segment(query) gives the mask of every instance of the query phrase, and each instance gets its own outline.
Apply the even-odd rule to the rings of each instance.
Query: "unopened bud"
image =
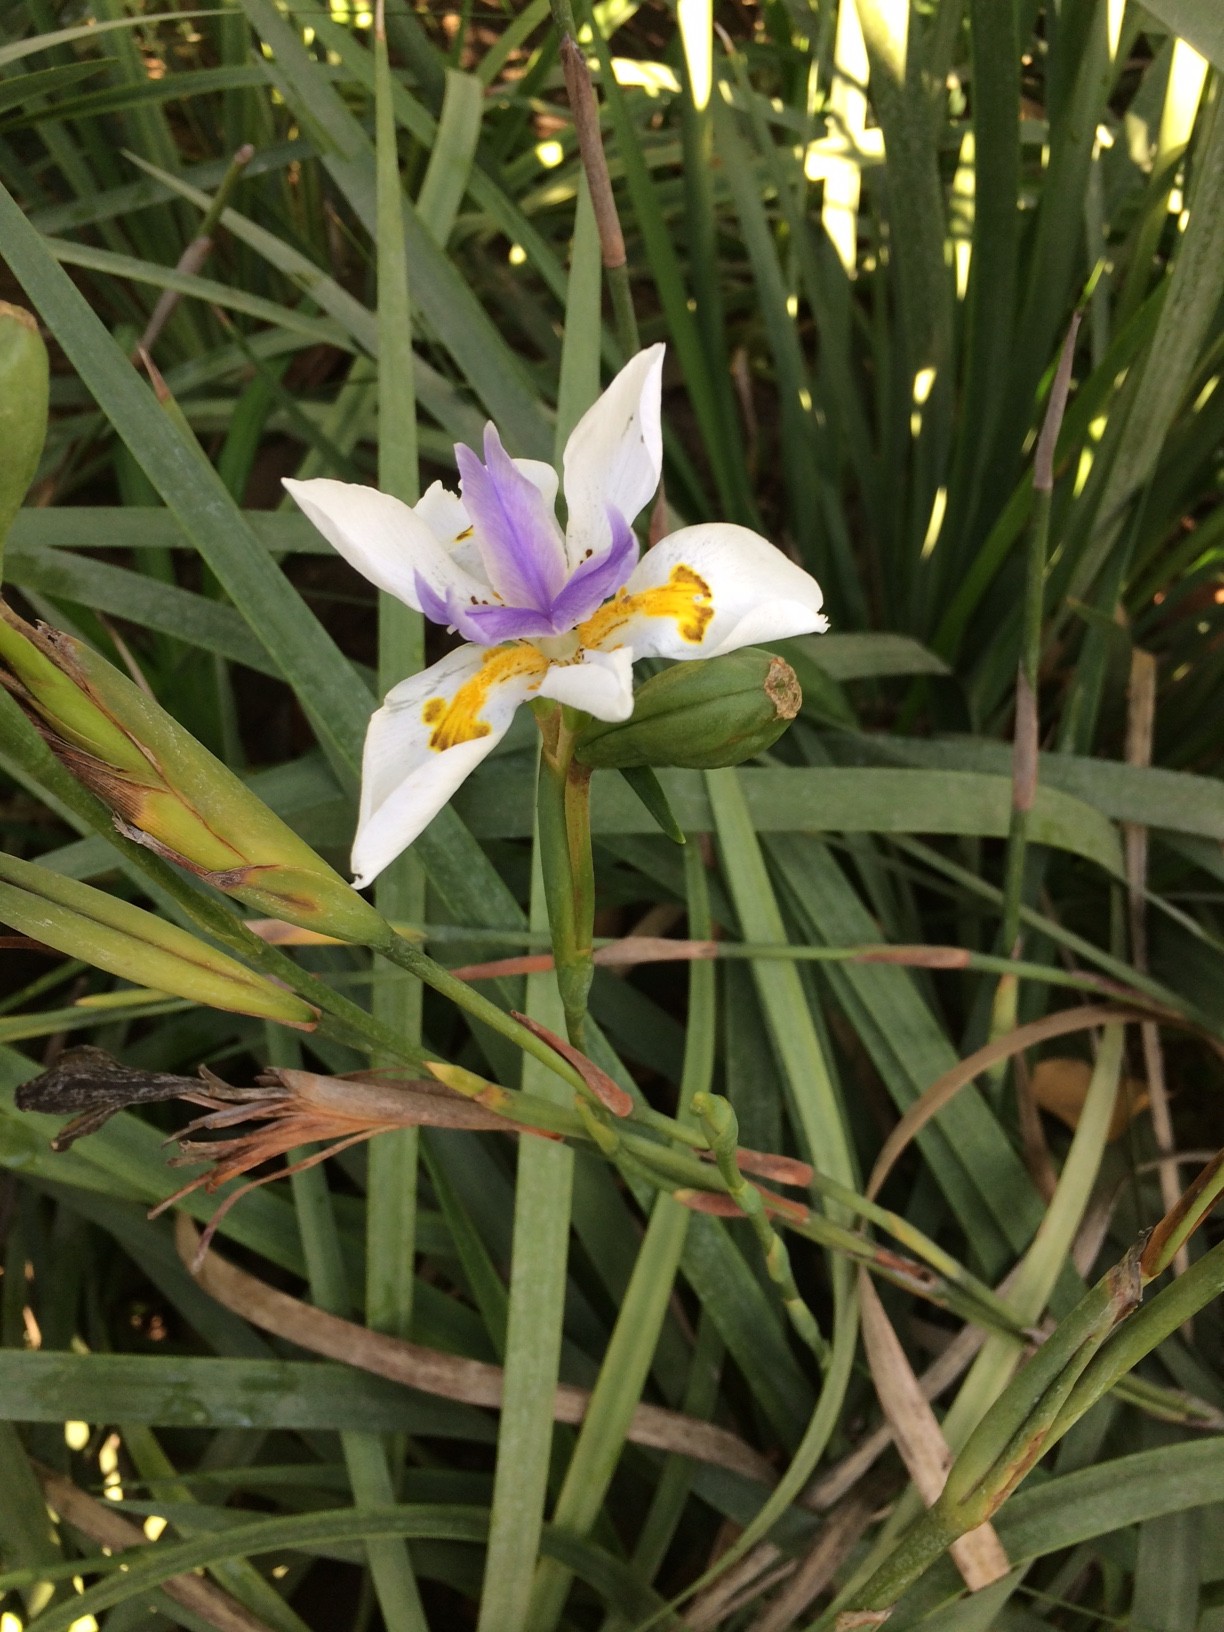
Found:
[[[0,300],[0,551],[5,537],[35,475],[45,439],[49,397],[49,367],[46,349],[33,315],[24,309]]]
[[[713,659],[679,663],[648,680],[636,692],[633,716],[623,723],[592,722],[578,737],[575,756],[585,765],[610,768],[671,767],[710,769],[739,764],[772,746],[798,712],[803,697],[792,667],[774,654],[757,648],[748,648]]]
[[[392,934],[384,919],[225,766],[136,685],[83,643],[47,626],[30,627],[0,601],[0,682],[8,687],[67,769],[110,807],[120,832],[264,914],[359,944],[384,945]]]
[[[209,1006],[311,1030],[319,1013],[292,992],[249,969],[231,957],[185,931],[128,902],[33,863],[0,854],[0,919],[18,932],[135,984]]]

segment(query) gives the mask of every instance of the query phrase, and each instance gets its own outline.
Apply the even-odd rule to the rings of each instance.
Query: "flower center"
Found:
[[[580,646],[579,636],[574,630],[559,635],[536,638],[530,642],[549,662],[563,663],[571,661],[578,653]]]

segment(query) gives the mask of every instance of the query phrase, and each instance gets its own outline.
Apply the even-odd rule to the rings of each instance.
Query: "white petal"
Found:
[[[358,827],[351,856],[357,887],[368,885],[398,854],[409,846],[475,768],[502,739],[519,704],[535,690],[547,667],[547,660],[526,644],[488,649],[465,644],[431,668],[396,685],[372,717],[366,737]]]
[[[660,402],[664,345],[658,344],[639,353],[624,367],[579,422],[567,442],[563,458],[564,489],[568,510],[567,549],[571,570],[590,554],[602,554],[612,540],[606,509],[613,506],[630,526],[657,488],[662,465]]]
[[[577,660],[567,663],[553,663],[539,686],[538,694],[585,711],[599,719],[607,721],[622,721],[629,718],[633,710],[632,654],[627,647],[611,652],[593,650],[581,652]]]
[[[553,466],[545,462],[526,458],[513,458],[512,462],[536,487],[541,494],[548,508],[555,512],[559,481],[559,476]]]
[[[449,589],[462,598],[489,599],[488,585],[466,572],[441,543],[428,523],[400,500],[369,487],[327,479],[300,481],[286,479],[283,484],[310,520],[344,558],[373,583],[418,611],[422,609],[416,581],[418,576],[444,600]]]
[[[759,535],[731,523],[709,523],[679,530],[645,553],[620,595],[601,608],[579,628],[582,643],[608,651],[627,646],[635,659],[651,655],[675,659],[708,658],[754,644],[827,629],[827,620],[821,613],[822,593],[815,580]]]
[[[459,496],[436,480],[413,508],[413,513],[426,524],[457,566],[481,584],[486,582],[479,550],[475,542],[471,520]]]

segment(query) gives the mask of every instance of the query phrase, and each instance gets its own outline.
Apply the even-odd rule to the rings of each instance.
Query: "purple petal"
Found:
[[[515,639],[550,636],[556,633],[553,618],[532,608],[507,607],[499,603],[483,602],[464,602],[450,590],[444,599],[418,576],[416,586],[423,613],[432,621],[460,634],[471,643],[487,646]]]
[[[557,522],[536,486],[519,470],[504,449],[495,426],[487,424],[484,439],[484,464],[471,449],[459,443],[455,448],[463,501],[476,529],[476,540],[490,583],[506,603],[545,612],[564,585],[566,573],[564,548]]]
[[[493,645],[508,641],[553,636],[557,631],[552,618],[532,608],[487,605],[476,607],[456,607],[457,616],[455,626],[465,639],[479,645]]]
[[[415,587],[422,614],[431,621],[448,628],[455,627],[449,595],[445,599],[427,583],[418,571],[415,575]]]
[[[607,512],[612,531],[612,543],[607,551],[582,563],[552,603],[551,616],[558,631],[571,629],[588,617],[624,584],[639,558],[637,541],[630,527],[617,510],[608,505]]]

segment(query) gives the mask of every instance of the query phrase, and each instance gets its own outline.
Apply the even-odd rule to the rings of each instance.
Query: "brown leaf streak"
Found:
[[[633,1101],[631,1096],[584,1054],[540,1023],[521,1013],[513,1012],[513,1018],[542,1040],[578,1071],[586,1085],[603,1106],[616,1116],[627,1117],[633,1110]]]

